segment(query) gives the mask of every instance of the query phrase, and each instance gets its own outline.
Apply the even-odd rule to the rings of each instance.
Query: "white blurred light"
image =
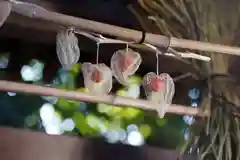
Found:
[[[15,96],[17,94],[13,92],[8,92],[6,93],[10,96]]]
[[[129,133],[127,139],[127,143],[133,146],[140,146],[144,144],[144,138],[140,132],[136,131],[133,131]]]
[[[133,124],[131,124],[127,126],[127,132],[129,133],[133,131],[138,131],[138,129],[137,125]]]
[[[185,129],[184,132],[184,139],[187,140],[188,140],[189,136],[189,132],[188,129]]]
[[[124,143],[127,137],[127,134],[125,130],[124,129],[120,129],[119,133],[118,131],[119,136],[119,140],[123,142]]]
[[[33,81],[34,79],[34,77],[35,75],[33,70],[32,67],[28,66],[29,65],[24,65],[21,69],[21,75],[23,80],[26,81]]]
[[[60,117],[59,117],[55,114],[54,116],[53,114],[53,119],[50,121],[46,121],[48,122],[44,121],[42,122],[43,126],[44,126],[45,130],[48,134],[62,134],[64,130],[62,130],[61,125],[61,121]]]
[[[49,103],[45,103],[40,109],[40,116],[41,118],[44,123],[50,122],[54,119],[55,111],[53,105]]]
[[[57,115],[54,108],[52,104],[48,103],[45,103],[40,109],[40,116],[42,120],[42,123],[45,129],[48,134],[62,134],[61,123],[62,125],[61,121],[61,118]]]
[[[61,128],[58,126],[50,125],[46,125],[45,127],[44,125],[46,133],[53,135],[58,135],[62,134]]]
[[[191,154],[193,149],[192,150],[192,146],[189,150],[190,155]]]
[[[46,127],[50,127],[53,126],[58,128],[61,129],[61,126],[62,122],[60,117],[54,112],[51,116],[53,118],[49,119],[42,119],[43,126],[46,128]]]
[[[192,102],[191,105],[192,107],[197,108],[198,107],[198,103],[196,102]]]
[[[183,116],[183,119],[186,124],[191,125],[192,125],[194,121],[194,117],[192,116]]]
[[[195,88],[193,88],[189,90],[188,95],[191,99],[195,99],[194,100],[199,98],[200,94],[200,93],[199,89]]]
[[[51,121],[47,122],[47,124],[52,125],[58,126],[61,127],[62,121],[60,117],[58,116],[56,112],[54,112],[53,117]]]
[[[200,150],[201,149],[197,148],[197,154],[199,154]]]
[[[115,143],[119,141],[119,135],[117,131],[110,131],[108,132],[107,132],[105,136],[108,142],[111,143]]]
[[[136,98],[138,98],[140,94],[140,86],[136,84],[132,84],[129,88],[126,94],[127,97]]]
[[[68,118],[64,120],[61,125],[61,129],[65,131],[71,131],[75,128],[75,124],[73,120],[70,118]]]
[[[37,60],[32,60],[30,63],[30,65],[24,65],[21,70],[21,75],[23,80],[26,81],[40,81],[38,80],[42,79],[43,74],[42,71],[43,73],[44,64]]]

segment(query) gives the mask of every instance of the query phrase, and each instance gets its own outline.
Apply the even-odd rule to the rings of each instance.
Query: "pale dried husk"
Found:
[[[109,93],[111,91],[112,87],[112,73],[109,67],[102,63],[98,64],[92,64],[87,62],[82,64],[82,69],[84,80],[85,87],[88,88],[89,92],[96,95],[105,95]],[[92,72],[93,72],[96,67],[102,74],[103,72],[103,79],[101,83],[96,83],[93,81],[91,79]]]
[[[162,89],[157,92],[153,92],[149,87],[152,78],[157,76],[155,73],[151,72],[144,76],[142,84],[146,95],[148,100],[156,104],[156,109],[160,118],[163,118],[169,106],[171,105],[172,101],[175,91],[175,85],[173,79],[167,73],[163,73],[159,75],[158,76],[160,80],[163,80],[163,89]]]
[[[132,49],[128,48],[129,49],[120,50],[116,51],[113,55],[111,59],[111,67],[113,75],[119,83],[125,86],[131,84],[131,80],[128,78],[131,76],[137,71],[142,61],[142,59],[139,53],[138,52],[134,52]],[[122,72],[119,65],[120,64],[119,61],[122,56],[124,56],[128,55],[128,54],[133,57],[133,61],[132,65],[128,67],[126,71]]]
[[[62,30],[58,32],[56,39],[56,50],[58,58],[63,68],[67,70],[71,70],[73,67],[78,61],[80,57],[80,50],[78,46],[78,40],[74,33],[73,32],[66,29],[67,30]]]

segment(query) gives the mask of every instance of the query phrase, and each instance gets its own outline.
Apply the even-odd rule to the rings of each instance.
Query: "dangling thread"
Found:
[[[128,47],[129,49],[128,43],[126,43],[126,53],[128,53]]]
[[[96,64],[98,64],[99,60],[99,51],[100,43],[97,43],[97,51],[96,60]]]
[[[156,68],[156,73],[158,77],[159,74],[159,53],[160,52],[156,51],[156,61],[157,59]]]

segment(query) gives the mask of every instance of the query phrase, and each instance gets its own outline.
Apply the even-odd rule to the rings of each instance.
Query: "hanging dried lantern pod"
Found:
[[[129,76],[133,75],[138,69],[142,61],[142,59],[139,53],[138,52],[134,52],[132,49],[126,48],[128,49],[120,50],[116,51],[113,55],[111,59],[111,67],[113,75],[117,80],[120,84],[125,85],[125,86],[130,84],[132,82],[129,80]]]
[[[89,92],[98,95],[102,95],[107,94],[111,91],[112,87],[112,73],[110,68],[104,64],[103,63],[97,64],[92,64],[87,62],[82,64],[82,69],[84,80],[85,87],[88,88]]]
[[[169,74],[165,73],[158,75],[152,72],[150,72],[144,76],[142,84],[143,84],[143,88],[144,88],[147,99],[156,104],[156,109],[160,118],[163,118],[169,106],[171,105],[172,101],[175,91],[175,85],[173,80],[170,76]]]
[[[78,40],[73,31],[68,29],[64,30],[62,30],[57,34],[56,39],[56,50],[58,58],[61,64],[64,69],[68,70],[72,69],[73,65],[77,63],[80,57],[80,50],[78,46]]]

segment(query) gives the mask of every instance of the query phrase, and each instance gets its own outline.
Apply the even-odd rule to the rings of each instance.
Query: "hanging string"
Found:
[[[96,64],[98,64],[99,60],[99,51],[100,43],[97,43],[97,51],[96,60]]]
[[[128,43],[126,43],[126,51],[128,54],[128,50],[129,46]]]
[[[156,73],[158,77],[159,74],[159,53],[160,52],[156,51],[156,61],[157,59],[156,68]]]

